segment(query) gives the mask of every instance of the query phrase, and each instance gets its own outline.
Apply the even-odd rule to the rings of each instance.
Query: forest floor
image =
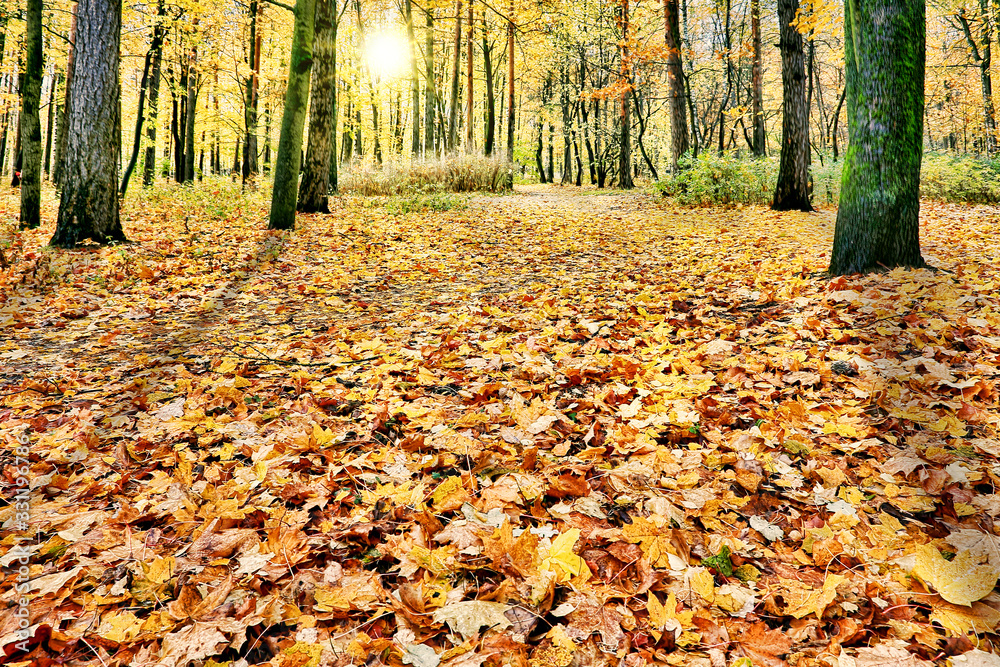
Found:
[[[938,269],[827,279],[835,211],[781,214],[758,207],[679,209],[653,196],[533,185],[506,196],[457,197],[451,210],[398,213],[391,201],[337,198],[331,215],[300,216],[294,234],[267,232],[265,192],[243,193],[228,183],[134,193],[122,213],[131,244],[66,252],[46,249],[56,217],[53,195],[47,192],[41,230],[15,235],[17,193],[0,193],[0,227],[10,268],[0,271],[0,523],[0,642],[9,665],[413,665],[420,667],[639,665],[761,666],[995,665],[1000,615],[998,530],[1000,333],[1000,209],[923,203],[921,232],[925,258]],[[14,497],[31,486],[27,522]]]

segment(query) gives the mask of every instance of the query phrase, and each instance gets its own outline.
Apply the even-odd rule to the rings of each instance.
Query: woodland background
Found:
[[[616,2],[409,3],[351,0],[338,4],[337,70],[339,158],[362,173],[374,164],[393,163],[451,152],[504,148],[508,119],[508,27],[514,32],[514,156],[520,178],[564,183],[613,178],[618,116],[615,106],[623,58],[633,77],[635,171],[656,180],[670,169],[663,5],[652,1],[633,3],[627,47]],[[125,3],[122,38],[122,161],[128,162],[143,72],[155,25],[164,31],[159,76],[147,71],[147,86],[158,85],[158,113],[153,117],[146,100],[147,127],[139,160],[138,175],[148,160],[156,177],[183,180],[188,104],[192,105],[195,177],[244,171],[268,173],[276,146],[291,42],[291,12],[262,0],[249,3],[201,2]],[[767,1],[680,2],[682,57],[693,155],[732,150],[736,155],[775,154],[780,142],[781,78],[776,7]],[[935,2],[928,5],[925,140],[927,150],[958,155],[992,156],[997,146],[992,83],[996,12],[995,2]],[[832,182],[827,164],[838,160],[846,143],[841,2],[802,2],[796,25],[805,38],[812,161],[823,182]],[[58,124],[64,100],[65,72],[73,2],[46,3],[42,126],[46,175],[58,161]],[[15,6],[7,5],[0,16],[0,166],[9,179],[17,169],[19,71],[24,68],[23,29]],[[765,138],[762,146],[754,147],[752,113],[755,14],[760,24],[761,99]],[[489,142],[487,89],[493,96],[493,138]],[[416,146],[411,139],[415,118],[421,134]]]

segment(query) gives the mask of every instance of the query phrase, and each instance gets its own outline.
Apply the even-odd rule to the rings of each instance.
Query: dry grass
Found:
[[[369,196],[447,192],[502,192],[510,189],[510,164],[502,158],[477,155],[455,155],[432,161],[421,161],[388,163],[380,167],[369,162],[352,163],[340,176],[340,189],[343,194]]]

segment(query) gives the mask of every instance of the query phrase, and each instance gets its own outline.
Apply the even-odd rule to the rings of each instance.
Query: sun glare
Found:
[[[401,77],[409,68],[409,51],[405,38],[399,33],[382,31],[371,35],[368,39],[366,47],[366,61],[372,73],[381,80]]]

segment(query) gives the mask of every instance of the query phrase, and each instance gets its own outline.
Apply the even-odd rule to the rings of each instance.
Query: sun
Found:
[[[365,49],[365,58],[371,72],[380,80],[397,78],[402,76],[409,68],[409,50],[405,37],[397,32],[380,31],[369,36]]]

